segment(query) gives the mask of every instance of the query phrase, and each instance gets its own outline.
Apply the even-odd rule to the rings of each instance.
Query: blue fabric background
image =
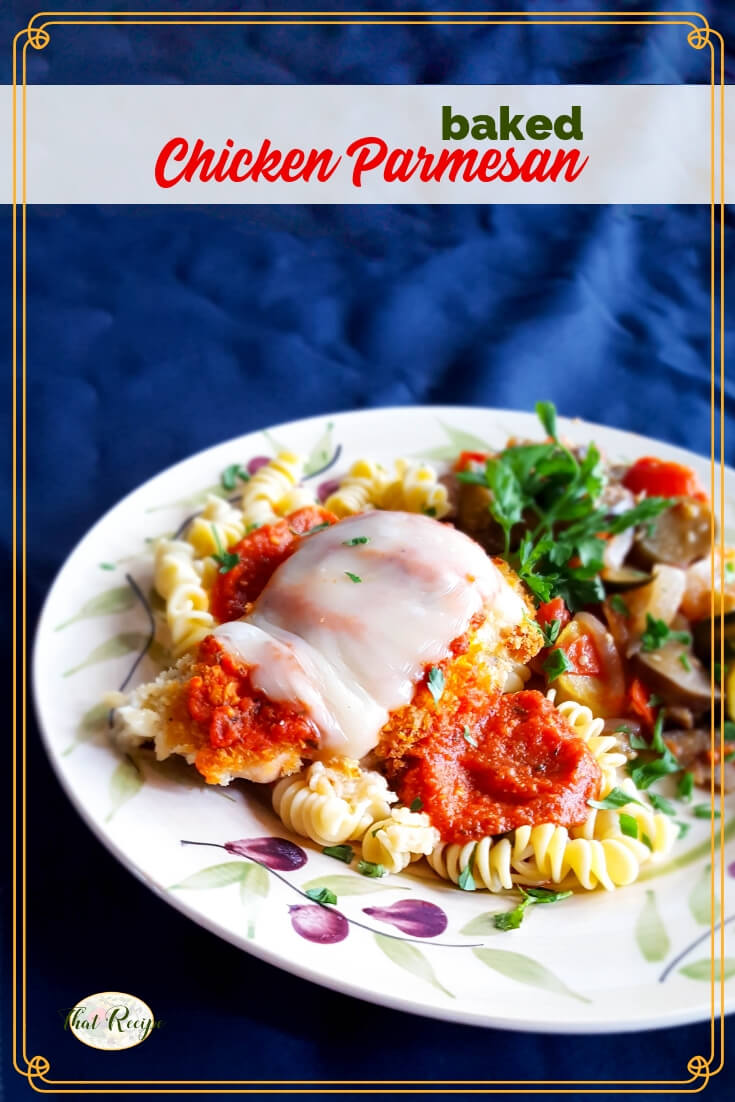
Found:
[[[646,433],[705,452],[709,451],[709,211],[703,207],[264,207],[54,207],[29,209],[28,599],[31,624],[57,568],[90,524],[123,494],[171,462],[221,439],[282,420],[354,407],[448,402],[530,409],[537,397],[551,397],[563,412]],[[709,1028],[703,1025],[622,1037],[558,1038],[486,1031],[407,1016],[342,997],[288,976],[219,941],[160,902],[115,862],[82,825],[61,793],[30,728],[29,1050],[47,1055],[55,1078],[148,1078],[555,1079],[684,1078],[686,1057],[709,1050]],[[48,49],[30,57],[29,80],[51,83],[288,82],[672,83],[706,80],[704,60],[675,28],[436,28],[138,29],[57,30]],[[112,1058],[80,1046],[60,1028],[57,1010],[102,987],[134,991],[168,1024],[143,1046]],[[37,6],[16,1],[1,17],[5,44]],[[732,8],[699,5],[732,41]],[[735,385],[731,373],[725,394],[730,460],[735,420]],[[709,1087],[707,1097],[722,1098],[735,1081],[732,1066]],[[29,1093],[5,1062],[8,1098]],[[1,230],[9,249],[9,218]]]

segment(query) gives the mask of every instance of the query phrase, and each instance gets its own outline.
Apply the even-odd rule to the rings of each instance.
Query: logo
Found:
[[[163,1021],[156,1021],[150,1007],[138,997],[120,992],[109,991],[93,994],[80,1001],[72,1008],[62,1011],[64,1018],[64,1028],[70,1030],[79,1041],[91,1047],[108,1051],[116,1051],[134,1047],[146,1039],[154,1029],[162,1027]]]

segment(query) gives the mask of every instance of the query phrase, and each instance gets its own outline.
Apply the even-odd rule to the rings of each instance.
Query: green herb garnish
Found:
[[[420,812],[423,807],[423,803],[421,797],[416,797],[410,805],[410,812]]]
[[[629,608],[620,594],[614,594],[609,599],[610,605],[615,612],[627,618],[629,615]]]
[[[477,748],[478,744],[477,740],[471,734],[469,726],[465,725],[463,729],[463,737],[470,746]]]
[[[327,887],[313,888],[307,890],[305,894],[313,901],[320,904],[337,904],[337,895]]]
[[[225,469],[221,476],[221,482],[222,486],[226,491],[230,491],[234,490],[238,479],[241,481],[246,482],[250,480],[250,474],[239,464],[232,464]]]
[[[549,684],[555,680],[562,674],[574,668],[565,651],[556,647],[550,653],[543,664],[543,669],[546,673]]]
[[[621,812],[619,816],[619,821],[621,830],[624,835],[637,839],[638,837],[638,824],[636,819],[628,813]]]
[[[688,656],[686,652],[682,652],[682,653],[678,655],[678,660],[681,665],[686,672],[691,672],[692,667]]]
[[[643,806],[637,798],[617,787],[614,787],[603,800],[588,800],[589,806],[602,810],[606,810],[623,807],[630,803],[634,803]]]
[[[358,536],[341,542],[343,546],[350,547],[367,544],[370,540],[369,537],[363,536]]]
[[[651,840],[647,834],[643,833],[641,835],[641,841],[647,846],[649,850],[653,850],[653,844]]]
[[[527,907],[534,904],[546,904],[558,902],[572,895],[571,891],[557,892],[540,888],[528,888],[518,887],[523,899],[512,911],[498,913],[493,916],[496,929],[505,931],[519,928],[521,924]]]
[[[691,824],[679,820],[675,820],[675,824],[678,828],[678,839],[684,838],[691,828]]]
[[[706,804],[700,804],[692,807],[692,814],[699,819],[708,819],[712,818],[716,819],[720,817],[720,813],[718,809],[714,808]]]
[[[322,848],[322,853],[350,865],[354,855],[354,851],[351,845],[344,844],[329,846]]]
[[[219,567],[219,573],[225,574],[237,566],[240,560],[238,555],[227,551],[223,548],[217,527],[213,523],[211,527],[217,551],[213,556]]]
[[[477,847],[476,843],[471,853],[466,867],[460,872],[457,883],[459,888],[465,891],[473,891],[477,889],[473,875],[473,868]]]
[[[441,697],[445,686],[445,679],[444,674],[440,667],[432,666],[429,672],[427,683],[428,688],[436,704]]]
[[[646,628],[641,637],[642,650],[648,652],[658,649],[665,643],[673,641],[680,642],[685,645],[690,645],[692,641],[691,633],[684,631],[672,631],[663,620],[655,618],[647,612],[646,621]]]
[[[302,533],[302,537],[306,537],[312,535],[312,534],[330,527],[332,526],[327,522],[323,522],[314,526]],[[291,533],[295,535],[301,535],[293,529],[290,529]]]
[[[99,568],[108,571],[115,571],[115,564],[107,562],[99,562]]]
[[[553,619],[548,624],[544,625],[539,624],[540,629],[544,639],[544,645],[550,647],[555,643],[559,635],[561,627],[561,622],[557,619]]]
[[[731,561],[727,561],[724,565],[724,576],[726,585],[735,582],[735,562]]]
[[[678,783],[677,788],[677,794],[679,798],[685,801],[690,800],[693,792],[694,782],[694,778],[692,773],[687,771],[683,774]]]
[[[370,862],[365,860],[360,860],[357,867],[357,871],[362,875],[371,878],[381,878],[386,874],[386,870],[382,864]]]
[[[668,816],[673,816],[677,813],[675,807],[669,800],[657,793],[653,792],[649,792],[649,798],[652,805],[656,810]]]
[[[345,575],[354,583],[361,583],[363,578],[351,572],[345,571]]]

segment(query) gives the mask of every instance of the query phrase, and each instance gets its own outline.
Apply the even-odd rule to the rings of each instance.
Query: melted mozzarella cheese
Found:
[[[277,569],[247,618],[219,626],[214,634],[251,669],[251,684],[272,699],[292,704],[304,713],[319,732],[321,752],[360,759],[374,747],[390,712],[409,703],[426,666],[447,657],[452,642],[466,631],[474,615],[485,609],[501,627],[519,625],[525,612],[522,600],[476,542],[451,527],[421,515],[387,511],[355,516],[303,539],[297,551]]]

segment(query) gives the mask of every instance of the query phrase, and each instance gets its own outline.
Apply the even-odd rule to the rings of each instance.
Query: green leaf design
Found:
[[[510,951],[487,948],[477,948],[472,950],[475,957],[488,967],[511,979],[521,983],[573,998],[584,1003],[590,1003],[591,1000],[573,991],[544,966],[526,955]]]
[[[637,944],[644,959],[649,962],[656,962],[664,960],[671,948],[671,942],[657,908],[654,890],[647,890],[644,905],[635,927],[635,936]]]
[[[438,460],[447,460],[457,457],[461,451],[476,451],[489,452],[493,450],[488,442],[472,434],[440,421],[441,426],[451,442],[447,445],[442,445],[418,453],[422,457]]]
[[[132,587],[125,585],[105,590],[85,602],[75,615],[57,626],[54,630],[59,631],[80,620],[97,616],[123,612],[130,609],[137,601]]]
[[[680,968],[679,973],[691,979],[709,982],[712,974],[712,964],[710,959],[705,958]],[[735,975],[735,958],[725,958],[722,964],[718,959],[714,963],[714,978],[717,983],[721,978],[728,979]]]
[[[466,936],[480,936],[493,935],[499,932],[494,921],[495,915],[499,912],[486,912],[477,916],[472,919],[460,929],[459,934]]]
[[[361,895],[377,891],[396,890],[396,886],[381,884],[374,879],[362,876],[341,875],[337,874],[314,878],[306,882],[301,886],[304,891],[316,888],[326,887],[339,897]]]
[[[172,885],[169,890],[209,890],[240,882],[243,878],[246,866],[244,866],[242,861],[229,861],[207,867],[190,876],[183,881]]]
[[[305,462],[304,469],[304,475],[307,476],[321,469],[326,466],[332,456],[334,451],[333,438],[333,423],[329,422],[319,439],[310,452]]]
[[[93,649],[82,662],[64,672],[63,676],[68,677],[91,665],[123,656],[129,653],[140,650],[147,642],[148,636],[139,632],[125,632],[116,635]]]
[[[711,842],[708,836],[704,841],[682,854],[664,864],[644,866],[638,878],[639,881],[649,880],[687,866],[705,857],[709,857],[711,850]],[[724,824],[723,829],[724,842],[728,842],[731,838],[735,837],[735,816]],[[720,845],[720,834],[719,830],[715,832],[714,845],[715,851]]]
[[[704,867],[700,876],[693,886],[688,898],[688,903],[690,911],[695,920],[702,925],[710,926],[712,919],[712,887],[711,866],[708,862]],[[715,893],[715,906],[717,906],[717,893]]]
[[[263,435],[275,455],[285,451],[290,451],[291,449],[287,448],[286,445],[276,439],[269,430],[264,430]]]
[[[253,862],[240,862],[241,870],[241,899],[244,904],[267,897],[270,885],[269,877],[265,868]]]
[[[143,776],[138,766],[132,758],[126,756],[118,765],[112,774],[109,784],[110,809],[104,821],[109,822],[121,807],[138,793],[143,783]]]
[[[375,933],[374,937],[378,946],[387,957],[395,964],[419,978],[427,982],[450,998],[455,999],[454,995],[439,982],[431,966],[421,951],[412,944],[402,940]]]
[[[84,713],[79,723],[75,739],[62,753],[62,756],[67,756],[78,746],[88,741],[97,733],[104,729],[107,724],[110,709],[109,705],[98,703]]]
[[[222,498],[226,496],[226,492],[218,481],[209,487],[176,501],[149,507],[144,512],[150,513],[168,509],[178,508],[186,506],[204,505],[209,495],[214,495]]]

